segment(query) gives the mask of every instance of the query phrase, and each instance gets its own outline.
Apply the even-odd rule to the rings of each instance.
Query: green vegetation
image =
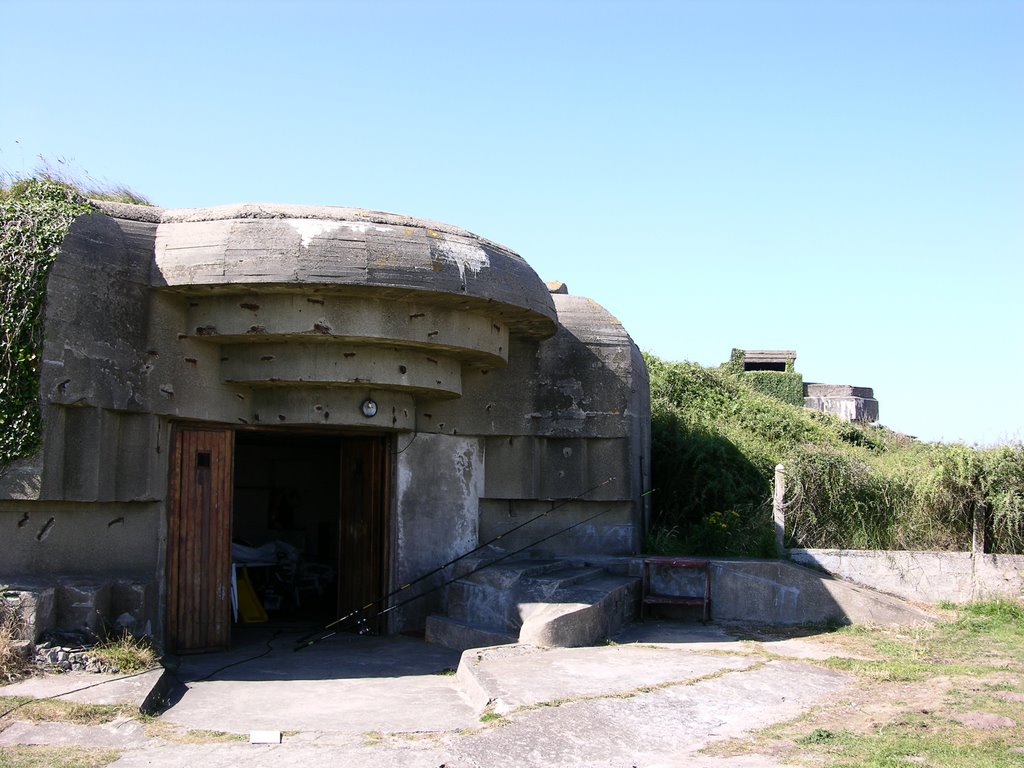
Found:
[[[89,213],[94,209],[86,198],[149,205],[149,201],[124,186],[100,184],[88,177],[83,180],[63,168],[45,163],[33,178],[0,181],[0,471],[16,459],[32,455],[38,448],[41,435],[38,390],[44,304],[48,275],[70,225],[78,216]]]
[[[0,472],[14,460],[31,455],[38,449],[41,435],[38,391],[44,305],[47,277],[70,225],[76,218],[94,210],[88,199],[151,205],[147,199],[123,186],[100,183],[90,177],[73,174],[62,159],[55,165],[45,161],[33,178],[5,180],[0,177]]]
[[[160,656],[151,639],[147,637],[138,638],[125,629],[111,634],[100,643],[89,651],[89,655],[103,660],[120,673],[129,673],[140,672],[158,666]]]
[[[794,372],[764,371],[747,371],[739,375],[739,379],[753,390],[772,397],[782,402],[799,407],[803,406],[804,401],[803,390],[803,379],[802,374]]]
[[[804,401],[803,392],[803,375],[795,371],[793,359],[786,359],[785,371],[772,371],[762,370],[744,371],[745,350],[731,349],[730,360],[718,367],[718,371],[737,380],[741,381],[753,390],[794,406],[802,406]]]
[[[62,183],[45,179],[26,179],[0,188],[0,469],[14,460],[31,454],[38,448],[40,439],[40,417],[38,391],[44,303],[47,277],[71,222],[77,217],[90,211],[91,207],[77,191]]]
[[[673,363],[645,354],[651,378],[653,514],[649,551],[684,554],[774,556],[771,504],[774,466],[783,463],[787,477],[786,514],[787,546],[922,550],[970,550],[975,511],[984,512],[991,552],[1024,553],[1024,446],[1018,444],[982,449],[956,444],[925,444],[881,427],[850,424],[826,414],[807,410],[756,391],[725,367],[711,370],[689,362]]]

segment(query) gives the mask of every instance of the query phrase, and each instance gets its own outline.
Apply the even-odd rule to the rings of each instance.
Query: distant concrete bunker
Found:
[[[51,592],[55,621],[90,626],[118,617],[137,628],[150,625],[172,650],[202,650],[226,645],[235,613],[263,610],[310,620],[329,619],[374,599],[558,503],[559,511],[501,541],[508,548],[520,548],[605,509],[600,516],[536,547],[539,552],[624,555],[640,552],[649,475],[649,386],[643,358],[623,326],[594,300],[570,295],[562,283],[546,286],[518,254],[472,233],[440,223],[351,208],[245,205],[176,211],[100,202],[101,211],[73,223],[49,278],[40,392],[44,419],[43,450],[0,476],[1,581],[18,580]],[[439,594],[410,604],[377,623],[381,631],[415,630],[440,603]]]
[[[809,382],[802,382],[803,407],[831,414],[847,422],[872,423],[879,421],[879,405],[872,388]],[[737,374],[759,371],[781,373],[795,373],[796,350],[749,350],[733,349],[733,356],[738,367]]]

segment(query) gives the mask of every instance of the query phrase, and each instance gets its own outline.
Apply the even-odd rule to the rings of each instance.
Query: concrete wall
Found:
[[[478,504],[483,488],[484,454],[479,439],[422,434],[396,456],[394,540],[394,571],[392,589],[416,579],[476,547],[478,543]],[[391,625],[394,632],[422,626],[427,615],[441,611],[444,594],[438,590],[396,611]],[[424,593],[453,577],[451,568],[421,582],[395,598],[399,602]]]
[[[944,601],[961,603],[997,597],[1024,598],[1024,555],[977,554],[964,552],[865,551],[851,550],[792,549],[789,556],[796,562],[821,569],[831,574],[865,586],[915,601],[933,603]]]
[[[9,581],[35,574],[57,574],[78,576],[108,573],[154,579],[161,539],[161,505],[155,502],[90,504],[74,502],[0,502],[0,519],[3,523],[3,555],[0,559],[0,581]]]
[[[834,415],[848,422],[877,422],[879,418],[879,404],[871,388],[814,383],[804,383],[804,403],[805,407]]]
[[[792,624],[833,621],[858,624],[913,624],[934,620],[930,615],[896,598],[859,587],[814,570],[785,561],[731,560],[715,559],[711,566],[712,620],[769,624]],[[692,570],[658,567],[652,573],[652,591],[663,594],[699,596],[703,594],[703,574]]]

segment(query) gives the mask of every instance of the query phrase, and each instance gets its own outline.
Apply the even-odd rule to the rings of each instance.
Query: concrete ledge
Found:
[[[844,623],[905,625],[931,622],[936,618],[901,599],[839,580],[821,572],[785,561],[769,560],[730,560],[712,559],[711,582],[711,614],[713,620],[777,624],[797,624],[811,622],[839,621]],[[685,595],[696,594],[693,574],[667,569],[662,569],[652,575],[652,587],[658,593]]]
[[[1024,597],[1024,555],[1004,555],[963,552],[881,551],[829,549],[791,549],[790,556],[795,562],[820,569],[831,574],[870,588],[880,590],[906,599],[930,603],[946,601],[960,603],[998,597],[1019,599]]]
[[[440,615],[427,616],[424,641],[447,648],[462,651],[469,649],[507,644],[515,644],[517,640],[516,636],[474,625],[468,622]]]
[[[753,621],[771,624],[786,624],[834,620],[854,624],[889,624],[902,625],[934,622],[934,617],[900,599],[851,584],[801,566],[782,561],[714,561],[712,568],[712,616],[721,620]]]
[[[161,667],[130,675],[77,672],[33,677],[0,688],[0,696],[23,696],[37,699],[58,697],[69,702],[109,705],[128,703],[146,712],[144,708],[151,701],[154,691],[169,683],[166,678],[173,679],[169,673]]]

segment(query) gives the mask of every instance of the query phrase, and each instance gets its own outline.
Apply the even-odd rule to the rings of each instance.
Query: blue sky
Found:
[[[454,223],[519,251],[545,280],[559,280],[610,308],[641,347],[668,359],[720,364],[734,347],[795,349],[806,380],[875,387],[883,424],[925,439],[982,443],[1024,439],[1024,32],[1024,2],[597,2],[145,2],[0,0],[0,171],[30,172],[44,155],[103,181],[126,184],[166,208],[257,202],[338,204],[392,211]]]

